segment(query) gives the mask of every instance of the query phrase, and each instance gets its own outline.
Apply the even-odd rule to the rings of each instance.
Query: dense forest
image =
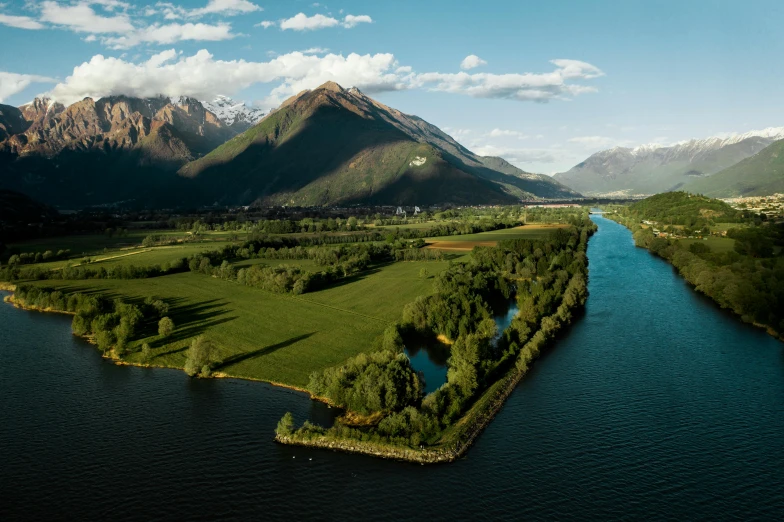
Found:
[[[356,413],[364,416],[361,422],[339,421],[329,430],[307,422],[297,430],[289,413],[278,425],[278,436],[287,440],[333,439],[393,444],[415,447],[440,444],[446,431],[452,431],[458,420],[476,408],[484,408],[493,401],[485,393],[501,393],[493,386],[503,379],[518,378],[527,371],[529,364],[561,327],[571,322],[573,309],[584,304],[587,294],[587,258],[585,254],[588,238],[596,228],[584,211],[574,211],[570,219],[573,226],[556,230],[543,240],[501,240],[496,247],[475,247],[469,262],[453,263],[435,278],[433,295],[419,298],[405,307],[400,322],[387,329],[371,350],[337,367],[312,374],[308,388],[311,393],[347,410],[351,419]],[[424,337],[450,343],[447,382],[434,392],[426,395],[403,351],[407,341]],[[513,297],[521,311],[499,338],[493,312],[503,311]],[[462,436],[457,429],[454,444],[460,444]],[[464,431],[472,425],[463,422]]]
[[[676,192],[654,196],[630,206],[617,208],[616,213],[606,215],[628,227],[633,233],[635,244],[671,262],[696,290],[710,297],[722,307],[731,310],[747,322],[766,326],[773,333],[781,334],[784,330],[784,258],[781,251],[784,246],[784,225],[770,221],[764,216],[755,215],[747,211],[737,211],[720,201],[681,192]],[[693,224],[703,222],[707,234],[716,222],[743,225],[728,229],[726,236],[735,241],[731,251],[713,251],[709,242],[699,242],[688,245],[679,240],[657,235],[652,228],[642,226],[641,221],[668,222],[671,218],[675,224]],[[666,212],[670,205],[673,213]]]

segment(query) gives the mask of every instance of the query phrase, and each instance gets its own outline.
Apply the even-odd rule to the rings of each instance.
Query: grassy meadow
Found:
[[[130,363],[142,363],[141,346],[146,342],[153,348],[149,365],[179,368],[184,367],[188,348],[195,337],[203,335],[214,342],[218,351],[213,371],[229,376],[262,380],[298,387],[306,387],[311,372],[336,365],[361,352],[367,352],[387,326],[399,320],[404,306],[418,297],[432,293],[434,278],[453,261],[467,260],[474,245],[490,246],[503,239],[545,237],[555,227],[539,224],[476,234],[427,239],[430,248],[444,248],[445,261],[390,262],[376,265],[324,289],[299,295],[274,293],[199,273],[187,272],[143,279],[46,280],[27,283],[74,292],[103,295],[138,303],[151,296],[161,299],[171,306],[169,314],[176,326],[174,333],[165,339],[158,336],[156,324],[147,324],[129,345],[123,359]],[[79,265],[84,255],[91,258],[90,266],[107,268],[124,264],[139,266],[161,264],[206,250],[218,249],[230,243],[228,232],[206,232],[200,240],[165,246],[141,247],[142,239],[152,233],[180,239],[185,235],[177,231],[131,230],[121,238],[104,235],[84,235],[30,241],[14,245],[26,252],[71,249],[71,259],[39,263],[34,266],[56,270],[68,265]],[[237,259],[232,264],[236,270],[254,265],[298,265],[312,273],[324,269],[310,260]],[[411,228],[426,226],[414,223]]]

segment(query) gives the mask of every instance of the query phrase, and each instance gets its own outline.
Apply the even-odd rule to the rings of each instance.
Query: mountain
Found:
[[[692,140],[667,147],[654,144],[632,148],[618,147],[597,153],[568,171],[553,176],[559,181],[587,195],[615,194],[632,195],[651,194],[679,189],[702,178],[707,178],[757,153],[775,141],[784,138],[784,128],[770,128],[760,131],[755,131],[727,138],[716,137],[699,140]]]
[[[182,184],[175,172],[179,167],[217,147],[235,134],[197,100],[185,97],[174,100],[164,97],[145,99],[117,96],[94,100],[88,97],[67,107],[47,99],[38,99],[13,111],[3,107],[2,112],[9,125],[3,123],[4,128],[11,129],[0,143],[0,186],[29,194],[48,203],[70,206],[108,203],[143,196],[147,199],[170,199],[165,191]]]
[[[44,219],[56,217],[58,213],[55,209],[34,200],[23,194],[7,190],[0,189],[0,225],[4,224],[38,222]]]
[[[244,132],[259,122],[267,113],[262,109],[254,107],[248,107],[243,102],[238,103],[228,97],[219,95],[214,100],[209,102],[205,101],[201,102],[204,107],[218,117],[222,123],[233,130],[238,133]]]
[[[204,156],[183,166],[179,171],[182,176],[191,179],[217,202],[310,205],[365,203],[372,204],[426,204],[441,203],[474,204],[514,203],[520,199],[541,197],[560,198],[576,197],[576,193],[545,176],[528,174],[496,158],[483,158],[466,149],[438,128],[417,117],[408,115],[377,102],[354,88],[347,90],[331,81],[316,89],[303,92],[289,99],[255,126]]]
[[[776,141],[756,154],[743,160],[738,163],[707,178],[697,180],[686,185],[684,189],[694,193],[701,193],[708,196],[717,197],[762,196],[778,193],[784,193],[784,139]]]

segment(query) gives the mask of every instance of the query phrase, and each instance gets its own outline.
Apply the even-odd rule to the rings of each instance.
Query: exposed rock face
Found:
[[[143,145],[146,139],[157,133],[157,140],[176,140],[168,149],[176,155],[166,160],[184,163],[205,153],[234,135],[215,115],[206,110],[199,101],[189,98],[182,98],[176,104],[167,98],[142,99],[119,96],[99,99],[86,98],[66,108],[47,99],[37,99],[19,109],[28,126],[10,134],[0,145],[0,149],[20,156],[37,155],[52,158],[66,150],[81,151],[96,149],[107,151],[130,150]]]

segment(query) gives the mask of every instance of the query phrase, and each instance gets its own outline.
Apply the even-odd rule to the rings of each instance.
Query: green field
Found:
[[[170,315],[176,326],[174,334],[165,340],[158,337],[156,324],[148,324],[129,346],[122,358],[131,363],[142,362],[141,345],[147,341],[153,350],[150,365],[180,368],[185,364],[188,348],[195,336],[204,335],[219,347],[214,371],[227,376],[256,379],[305,388],[311,372],[337,365],[361,352],[367,352],[386,327],[400,319],[405,305],[432,292],[434,279],[451,261],[468,259],[473,243],[519,238],[541,238],[551,233],[552,227],[530,225],[469,235],[434,238],[428,241],[462,246],[444,253],[445,261],[392,262],[376,265],[322,290],[299,295],[274,293],[198,273],[182,273],[144,279],[96,279],[72,281],[49,280],[32,283],[41,286],[59,288],[66,292],[99,293],[108,297],[139,303],[151,295],[170,304]],[[178,240],[186,235],[180,231],[130,230],[126,236],[90,235],[64,237],[30,241],[15,245],[23,252],[70,249],[72,258],[33,265],[40,268],[56,269],[80,264],[83,257],[91,257],[90,267],[139,266],[159,265],[203,251],[218,249],[229,244],[230,232],[207,232],[199,240],[167,246],[141,247],[141,241],[149,234],[164,234]],[[236,269],[262,264],[270,266],[297,265],[313,273],[325,269],[309,260],[269,259],[236,259],[232,263]],[[399,228],[430,228],[432,223],[406,225]],[[287,234],[296,237],[314,234]]]
[[[678,240],[685,248],[694,243],[702,243],[708,245],[713,253],[719,253],[734,251],[735,240],[729,238],[715,237],[710,237],[703,239],[684,239]]]
[[[558,226],[549,225],[545,226],[541,225],[525,225],[523,226],[507,229],[503,229],[473,234],[445,236],[427,238],[426,241],[431,242],[480,242],[497,241],[509,239],[541,239],[547,237]]]
[[[177,327],[173,336],[164,343],[153,333],[130,344],[134,353],[146,340],[153,349],[152,366],[183,367],[187,348],[194,337],[202,334],[213,340],[220,349],[215,370],[231,376],[264,380],[300,387],[307,385],[309,374],[313,371],[336,365],[348,358],[369,349],[374,339],[391,323],[399,319],[403,306],[417,297],[432,292],[432,278],[423,279],[418,276],[423,266],[433,275],[447,265],[440,262],[401,262],[371,269],[329,289],[300,296],[275,294],[200,274],[186,273],[146,279],[128,280],[47,281],[35,283],[42,286],[57,287],[69,292],[101,293],[110,297],[122,297],[140,301],[149,296],[161,297],[171,305],[171,316]],[[139,353],[125,356],[129,362],[138,361]]]

